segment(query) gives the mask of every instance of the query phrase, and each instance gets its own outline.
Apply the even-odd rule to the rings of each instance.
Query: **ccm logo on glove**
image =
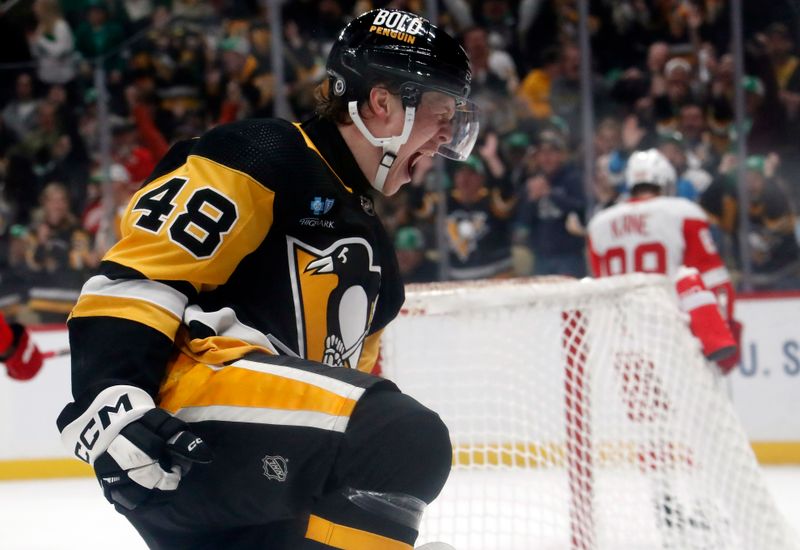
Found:
[[[155,407],[153,400],[144,390],[133,386],[112,386],[102,391],[82,415],[65,427],[61,435],[62,443],[78,458],[90,464],[94,464],[95,459],[108,448],[111,442],[125,426],[140,418],[148,411]]]
[[[88,463],[89,459],[88,451],[92,449],[100,436],[100,431],[106,429],[111,425],[112,421],[111,415],[123,413],[131,411],[133,407],[131,403],[130,397],[127,393],[120,396],[115,405],[102,407],[97,413],[96,417],[91,419],[82,430],[74,451],[75,455]]]

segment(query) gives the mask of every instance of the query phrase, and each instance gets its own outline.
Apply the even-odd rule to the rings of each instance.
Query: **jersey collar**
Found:
[[[309,138],[319,154],[341,181],[344,186],[349,190],[365,193],[373,188],[364,175],[334,122],[315,116],[300,125],[301,129]]]

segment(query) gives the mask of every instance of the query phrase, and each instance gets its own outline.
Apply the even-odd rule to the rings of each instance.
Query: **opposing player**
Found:
[[[631,198],[598,213],[588,224],[588,244],[592,273],[600,277],[636,272],[663,273],[675,280],[679,302],[689,317],[689,326],[708,358],[717,362],[726,374],[737,362],[736,343],[725,321],[732,322],[733,289],[726,269],[714,246],[706,216],[699,206],[685,198],[668,196],[675,186],[676,174],[668,160],[656,149],[635,152],[629,159],[625,175]],[[718,547],[702,495],[685,495],[666,477],[656,476],[652,488],[652,498],[659,528],[666,548]],[[615,370],[623,375],[623,398],[629,406],[629,419],[634,422],[648,422],[657,417],[656,412],[671,407],[671,399],[654,370],[654,358],[649,357],[646,351],[635,350],[619,355],[615,360]],[[629,384],[630,380],[648,380],[646,384]],[[647,394],[642,389],[652,387]]]
[[[682,266],[697,269],[703,286],[715,295],[722,314],[735,333],[740,332],[733,318],[734,291],[726,268],[715,247],[708,225],[707,217],[700,207],[687,199],[669,196],[677,178],[674,170],[666,158],[656,149],[636,152],[630,157],[626,171],[627,184],[630,191],[630,199],[600,212],[588,224],[588,245],[591,268],[595,276],[602,277],[634,272],[663,273],[675,279]],[[737,362],[735,347],[727,346],[728,350],[724,359],[713,351],[709,352],[719,363],[724,372],[728,372]],[[694,332],[703,344],[725,340],[718,334]],[[695,290],[702,291],[694,284]],[[704,345],[707,349],[715,346]]]
[[[341,32],[328,57],[329,88],[320,90],[317,116],[301,125],[273,119],[249,120],[219,126],[198,139],[175,144],[132,200],[124,216],[122,240],[105,255],[99,274],[87,282],[69,320],[74,399],[57,419],[64,443],[79,458],[93,465],[106,497],[133,524],[151,548],[412,549],[423,509],[440,493],[453,457],[447,430],[437,415],[402,393],[390,382],[367,374],[376,360],[380,332],[396,315],[405,297],[391,242],[373,208],[372,191],[392,194],[409,179],[413,165],[424,154],[466,159],[478,135],[477,112],[468,99],[471,77],[469,60],[456,41],[421,17],[398,10],[373,10],[355,19]]]
[[[32,379],[40,370],[44,361],[44,356],[30,337],[26,327],[18,323],[8,323],[4,316],[0,313],[0,362],[4,363],[9,377],[13,379],[22,381]]]

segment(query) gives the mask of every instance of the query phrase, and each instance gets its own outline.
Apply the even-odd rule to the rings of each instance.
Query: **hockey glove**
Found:
[[[689,327],[693,335],[700,341],[703,353],[708,360],[719,361],[736,354],[737,344],[727,324],[720,311],[715,297],[712,292],[706,289],[697,270],[693,268],[681,267],[677,273],[675,282],[680,308],[688,315]]]
[[[98,456],[94,464],[95,472],[109,502],[130,510],[146,503],[157,503],[177,488],[181,478],[188,473],[193,463],[209,463],[212,459],[211,451],[202,439],[188,431],[188,425],[162,409],[154,408],[146,413],[142,418],[126,426],[110,444],[107,451]]]
[[[121,512],[147,504],[156,504],[169,497],[177,487],[182,477],[187,474],[193,463],[207,463],[212,461],[212,453],[203,440],[190,432],[187,424],[164,410],[155,407],[151,397],[144,390],[131,386],[113,386],[100,393],[82,415],[63,428],[62,441],[79,458],[93,465],[106,498]]]
[[[731,332],[737,345],[737,349],[735,353],[728,357],[717,362],[723,374],[727,375],[729,373],[739,364],[741,352],[741,340],[743,329],[743,324],[733,318],[729,324]]]
[[[7,324],[3,322],[0,328],[0,362],[5,363],[9,377],[18,380],[28,380],[34,377],[42,367],[44,359],[42,353],[30,338],[27,330],[23,325],[15,323]]]

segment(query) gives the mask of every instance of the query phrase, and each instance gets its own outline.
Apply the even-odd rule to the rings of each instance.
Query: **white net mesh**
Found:
[[[451,431],[455,467],[441,496],[428,509],[421,528],[420,543],[441,539],[461,550],[617,549],[797,549],[795,536],[785,524],[766,489],[752,451],[717,375],[705,362],[676,305],[667,279],[657,276],[633,275],[602,280],[512,281],[411,287],[403,314],[385,331],[381,362],[384,374],[398,383],[401,389],[439,413]]]

